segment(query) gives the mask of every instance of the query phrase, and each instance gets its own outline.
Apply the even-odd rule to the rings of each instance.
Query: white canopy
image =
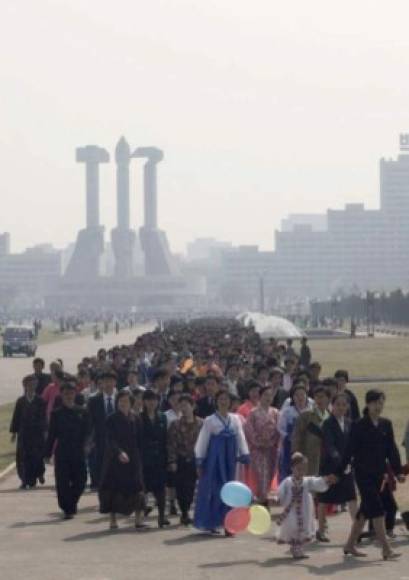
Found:
[[[256,331],[264,338],[270,338],[272,337],[277,339],[300,338],[304,336],[300,329],[296,327],[293,323],[286,319],[281,317],[263,314],[256,312],[245,312],[238,315],[237,319],[241,321],[245,326],[253,325]]]

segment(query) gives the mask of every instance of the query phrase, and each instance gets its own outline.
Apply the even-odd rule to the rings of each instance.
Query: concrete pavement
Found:
[[[137,336],[154,328],[153,322],[137,326],[132,329],[125,329],[116,334],[112,332],[104,335],[102,339],[97,341],[92,336],[74,337],[39,346],[36,355],[44,359],[48,368],[49,363],[57,358],[63,359],[65,369],[69,372],[76,372],[76,366],[83,356],[94,355],[99,348],[109,348],[118,344],[130,344],[135,341]],[[22,393],[21,381],[22,377],[32,372],[32,358],[16,356],[11,358],[0,358],[0,404],[12,402]]]
[[[349,526],[348,517],[344,514],[329,518],[332,543],[324,546],[312,545],[309,550],[311,559],[295,563],[290,559],[286,546],[279,546],[273,541],[274,523],[270,533],[262,537],[256,537],[245,533],[232,539],[208,537],[193,530],[178,527],[176,517],[170,529],[158,530],[154,519],[150,520],[148,531],[138,532],[132,527],[132,519],[120,519],[120,530],[112,532],[107,529],[107,518],[97,512],[97,496],[87,492],[82,498],[78,516],[72,521],[61,521],[52,485],[52,468],[48,469],[46,486],[34,491],[17,491],[18,480],[14,475],[0,483],[0,579],[5,580],[117,580],[162,580],[246,580],[253,577],[259,580],[295,580],[314,577],[356,580],[369,580],[385,578],[389,580],[409,580],[409,544],[406,530],[400,529],[393,548],[403,553],[400,561],[382,562],[377,546],[364,546],[368,558],[357,560],[342,555],[342,548]]]

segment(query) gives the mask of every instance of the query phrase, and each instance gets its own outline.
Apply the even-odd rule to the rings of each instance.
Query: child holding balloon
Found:
[[[333,474],[325,477],[306,477],[307,467],[307,458],[300,453],[294,453],[291,458],[292,475],[288,477],[280,484],[278,492],[279,500],[284,509],[277,522],[279,526],[276,536],[277,542],[290,544],[290,549],[294,559],[309,558],[304,552],[303,546],[315,537],[315,513],[312,493],[322,493],[328,490],[329,486],[335,484],[337,479]]]

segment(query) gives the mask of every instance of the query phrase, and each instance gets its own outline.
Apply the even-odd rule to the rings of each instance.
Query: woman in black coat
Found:
[[[151,492],[155,497],[158,508],[158,524],[160,528],[171,523],[165,517],[165,511],[166,489],[168,466],[167,449],[167,423],[166,416],[158,410],[159,399],[155,392],[148,390],[143,394],[144,409],[141,415],[143,451],[142,455],[143,459],[143,468],[145,487],[146,492]]]
[[[106,433],[107,437],[99,489],[100,513],[110,513],[110,529],[118,528],[116,514],[130,515],[135,511],[135,527],[141,527],[140,514],[143,504],[143,492],[144,488],[142,468],[141,449],[141,426],[139,420],[132,411],[132,395],[126,391],[121,391],[116,397],[116,412],[107,418],[106,425]]]
[[[325,420],[322,426],[322,445],[320,465],[320,476],[327,476],[338,472],[347,448],[351,434],[352,422],[347,416],[349,411],[349,400],[346,393],[337,393],[332,400],[332,412],[329,418]],[[319,529],[316,535],[318,541],[329,542],[325,534],[326,514],[326,507],[330,504],[337,505],[347,503],[352,518],[356,517],[357,506],[355,486],[352,472],[349,465],[347,469],[339,478],[338,482],[323,493],[317,494],[318,502],[318,515]]]
[[[361,498],[361,504],[344,549],[344,553],[359,556],[366,555],[357,551],[356,545],[367,519],[372,519],[376,536],[382,548],[383,557],[385,560],[395,558],[400,555],[393,552],[388,542],[385,529],[386,495],[391,493],[388,488],[387,481],[388,468],[392,470],[400,483],[404,481],[399,453],[395,441],[392,423],[387,419],[381,417],[385,400],[384,392],[377,390],[369,390],[366,395],[366,406],[363,418],[353,425],[350,440],[341,467],[338,471],[338,475],[342,475],[348,465],[352,465]]]

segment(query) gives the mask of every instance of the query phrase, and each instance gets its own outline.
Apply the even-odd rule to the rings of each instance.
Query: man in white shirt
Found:
[[[239,375],[239,368],[237,364],[232,364],[226,369],[226,374],[225,383],[227,384],[228,390],[230,394],[235,396],[239,396],[237,385],[238,385]]]
[[[293,384],[294,374],[296,363],[294,359],[293,358],[289,358],[285,360],[284,367],[283,383],[282,385],[285,391],[288,392],[291,390]]]
[[[177,391],[171,391],[168,397],[168,401],[169,409],[164,413],[166,417],[168,430],[172,423],[181,418],[181,414],[179,401],[181,393]]]
[[[116,375],[113,371],[109,371],[102,374],[99,378],[102,384],[102,392],[90,397],[88,403],[88,408],[92,429],[92,435],[95,448],[95,463],[93,471],[91,475],[91,488],[95,488],[98,486],[102,465],[105,446],[106,428],[105,426],[107,417],[115,412],[116,384]]]

